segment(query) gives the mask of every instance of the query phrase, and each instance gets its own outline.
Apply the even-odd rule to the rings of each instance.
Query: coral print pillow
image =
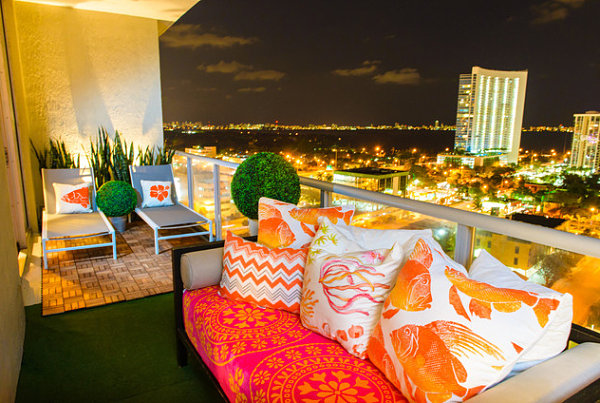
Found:
[[[291,248],[271,249],[243,239],[228,232],[225,243],[223,261],[223,272],[220,284],[220,294],[225,297],[244,301],[265,307],[285,310],[295,313],[299,312],[303,279],[303,275],[308,249],[295,249]]]
[[[173,205],[171,193],[172,187],[172,182],[168,181],[152,181],[140,180],[143,193],[143,198],[142,207],[160,207]]]
[[[348,352],[360,358],[366,358],[366,350],[370,336],[379,317],[383,302],[390,291],[401,263],[403,255],[401,246],[396,244],[390,249],[361,250],[353,241],[346,238],[330,223],[322,223],[311,245],[305,271],[300,317],[304,326],[331,339],[337,340]],[[338,253],[341,250],[353,250],[353,252]]]
[[[57,183],[53,183],[56,201],[56,212],[59,214],[86,213],[92,212],[90,200],[90,183],[83,183],[75,185]]]
[[[354,213],[354,207],[301,208],[295,205],[263,197],[259,199],[259,210],[258,219],[259,223],[258,242],[262,244],[273,248],[286,247],[298,248],[305,247],[309,245],[317,230],[319,217],[326,217],[335,224],[342,223],[349,225]]]
[[[450,259],[434,241],[420,238],[407,261],[398,274],[395,286],[385,301],[383,310],[368,347],[368,356],[410,401],[429,402],[462,401],[501,381],[511,370],[519,358],[543,336],[547,324],[553,322],[560,300],[522,290],[498,287],[469,278],[464,268]]]

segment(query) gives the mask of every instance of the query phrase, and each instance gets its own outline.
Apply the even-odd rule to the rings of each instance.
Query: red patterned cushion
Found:
[[[272,249],[236,236],[228,231],[225,243],[223,261],[223,273],[220,285],[221,295],[233,299],[241,300],[266,307],[288,310],[295,313],[299,313],[303,279],[303,275],[308,249],[294,249],[290,248]]]
[[[336,342],[325,338],[303,327],[297,315],[285,311],[259,307],[244,302],[225,299],[219,296],[216,286],[185,292],[183,297],[184,317],[186,332],[198,352],[225,392],[230,402],[347,402],[390,403],[407,401],[370,361],[359,359],[349,354]]]

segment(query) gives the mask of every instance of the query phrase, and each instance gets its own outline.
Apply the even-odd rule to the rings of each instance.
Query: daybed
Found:
[[[297,315],[284,311],[265,308],[220,297],[216,291],[221,278],[224,241],[193,247],[174,249],[173,254],[173,271],[177,348],[177,358],[180,366],[186,365],[188,353],[195,357],[206,371],[225,400],[240,402],[311,402],[329,401],[384,402],[407,401],[370,361],[357,358],[351,355],[338,344],[303,327]],[[597,334],[573,324],[570,340],[578,345],[487,390],[470,400],[474,402],[526,402],[595,401],[600,397],[600,339]]]

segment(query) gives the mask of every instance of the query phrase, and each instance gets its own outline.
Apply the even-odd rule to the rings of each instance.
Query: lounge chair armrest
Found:
[[[218,285],[221,279],[223,258],[223,247],[202,250],[188,253],[181,256],[181,276],[184,288],[190,290],[197,289],[213,285]]]
[[[500,403],[517,400],[521,403],[534,402],[562,402],[588,386],[600,378],[600,343],[583,343],[562,353],[555,357],[537,365],[511,378],[506,380],[469,400],[469,402]]]

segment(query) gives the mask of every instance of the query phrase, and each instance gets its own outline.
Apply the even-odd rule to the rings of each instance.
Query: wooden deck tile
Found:
[[[137,220],[129,225],[127,231],[117,236],[117,260],[112,259],[112,248],[108,247],[49,253],[48,258],[48,269],[42,269],[42,315],[52,315],[74,310],[131,300],[172,291],[171,250],[174,246],[178,247],[197,244],[203,242],[201,237],[183,238],[160,242],[160,255],[154,255],[154,243],[152,230],[143,222]],[[107,238],[98,237],[74,241],[65,241],[49,242],[50,248],[106,242]]]

